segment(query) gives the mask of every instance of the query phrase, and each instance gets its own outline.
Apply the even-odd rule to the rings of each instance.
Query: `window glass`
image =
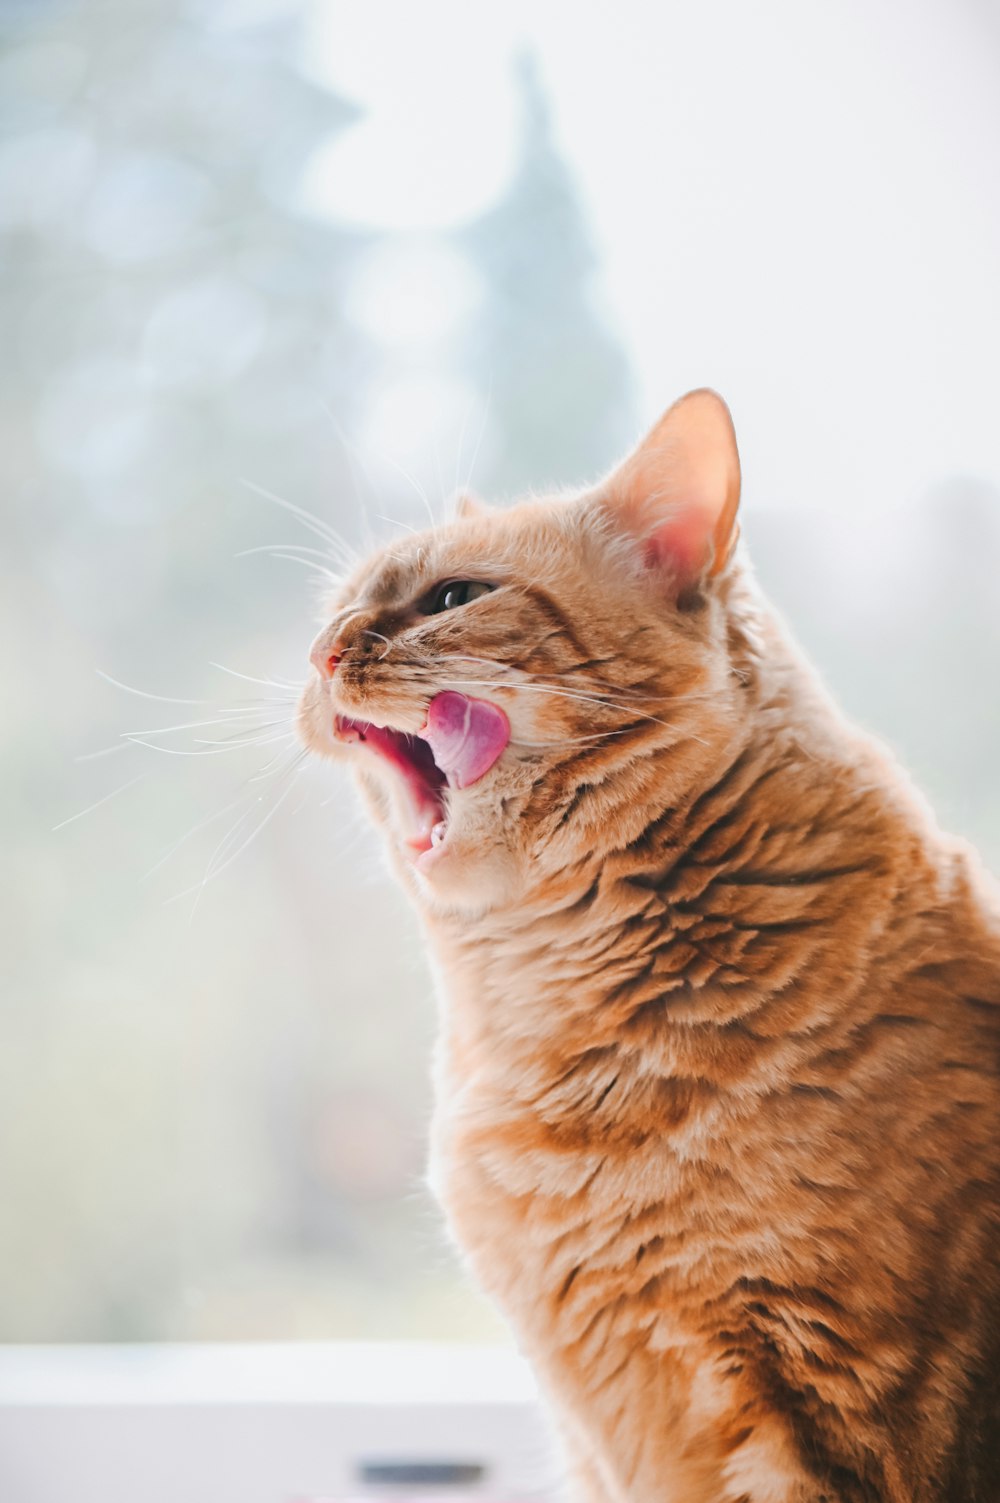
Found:
[[[597,476],[680,391],[709,381],[730,398],[744,446],[746,535],[762,579],[853,714],[891,738],[951,823],[1000,860],[997,568],[1000,561],[995,363],[1000,222],[991,144],[998,138],[997,36],[984,12],[848,6],[809,20],[798,6],[679,8],[623,4],[613,36],[567,7],[337,6],[269,0],[92,4],[40,0],[4,8],[0,161],[0,462],[4,466],[0,609],[4,630],[3,1050],[0,1054],[0,1339],[50,1341],[500,1336],[501,1325],[463,1280],[423,1181],[434,1000],[416,928],[343,781],[298,756],[292,714],[327,575],[348,551],[437,517],[458,485],[495,497]]]

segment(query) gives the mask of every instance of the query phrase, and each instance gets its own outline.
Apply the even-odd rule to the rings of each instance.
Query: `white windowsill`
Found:
[[[515,1353],[502,1349],[406,1343],[233,1344],[222,1345],[0,1346],[0,1497],[12,1503],[318,1503],[365,1498],[531,1503],[553,1497],[556,1470],[529,1371]],[[459,1485],[426,1485],[368,1486],[364,1481],[366,1467],[436,1467],[452,1465],[479,1479]]]

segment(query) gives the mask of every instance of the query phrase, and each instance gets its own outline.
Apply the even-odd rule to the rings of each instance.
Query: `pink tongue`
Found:
[[[509,723],[504,712],[491,703],[455,692],[445,691],[437,695],[430,703],[426,725],[419,734],[429,745],[437,765],[447,776],[452,787],[464,788],[474,783],[492,767],[506,746],[510,736]]]

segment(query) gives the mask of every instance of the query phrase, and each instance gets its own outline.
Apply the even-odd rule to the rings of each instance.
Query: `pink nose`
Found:
[[[339,641],[330,642],[328,634],[324,632],[315,641],[310,651],[310,659],[320,676],[328,681],[332,678],[341,659],[342,653],[341,645]]]

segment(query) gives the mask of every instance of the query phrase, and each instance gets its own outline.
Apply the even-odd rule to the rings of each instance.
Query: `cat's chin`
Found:
[[[423,846],[414,841],[410,822],[399,817],[403,809],[397,801],[382,824],[389,837],[398,863],[404,870],[404,879],[422,906],[433,911],[470,915],[492,909],[511,897],[519,884],[516,854],[507,841],[498,799],[483,790],[451,791],[444,816],[432,829],[430,842]]]
[[[442,839],[423,852],[408,852],[405,858],[420,900],[433,910],[471,915],[493,908],[510,899],[517,887],[517,864],[512,853],[492,835],[476,828],[480,821],[472,821],[472,828],[463,829],[459,821],[448,826]]]

